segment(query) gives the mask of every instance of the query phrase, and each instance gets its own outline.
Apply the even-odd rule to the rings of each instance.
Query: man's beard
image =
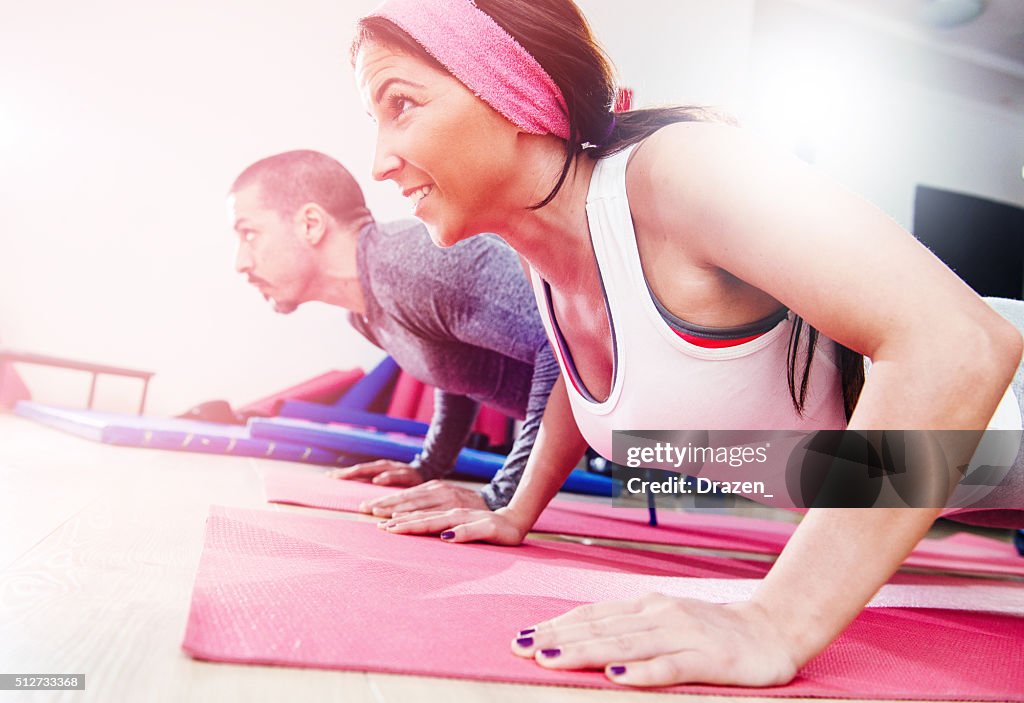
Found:
[[[296,310],[299,305],[291,301],[279,301],[275,299],[270,299],[271,304],[275,312],[284,315],[290,314]]]

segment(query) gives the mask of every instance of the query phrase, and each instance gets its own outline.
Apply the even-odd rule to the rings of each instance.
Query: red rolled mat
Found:
[[[582,603],[609,598],[631,598],[653,589],[679,596],[704,585],[750,584],[762,574],[767,565],[720,558],[685,556],[540,541],[513,548],[477,544],[452,546],[437,539],[388,535],[371,524],[303,515],[213,506],[207,523],[205,543],[195,582],[183,648],[194,657],[218,661],[343,669],[539,684],[618,688],[599,672],[551,671],[509,653],[509,641],[518,630],[555,616]],[[881,607],[865,609],[833,644],[809,664],[787,686],[756,689],[716,686],[679,686],[661,691],[728,695],[939,700],[1024,701],[1024,657],[1020,657],[1024,618],[976,612]]]
[[[32,397],[27,387],[23,382],[13,365],[8,362],[0,362],[0,408],[13,408],[18,401],[24,400],[28,400]]]
[[[415,420],[429,424],[433,416],[435,387],[424,384],[403,371],[400,374],[387,411],[387,415]],[[482,405],[472,429],[486,435],[493,446],[504,445],[508,440],[507,417],[492,407]]]
[[[487,405],[482,405],[473,426],[474,430],[487,436],[492,446],[501,446],[508,442],[508,418],[501,412]]]
[[[352,369],[345,371],[332,370],[308,380],[251,403],[239,409],[239,413],[246,416],[277,416],[282,403],[287,400],[301,400],[328,404],[336,401],[352,386],[365,375],[361,369]]]
[[[597,538],[774,555],[779,554],[796,526],[792,524],[769,520],[705,513],[658,512],[659,526],[648,526],[646,510],[555,499],[544,512],[534,527],[534,531]],[[960,572],[1024,576],[1024,561],[1009,542],[964,533],[941,539],[923,539],[904,562],[904,566]],[[399,489],[352,481],[341,481],[320,475],[290,471],[269,471],[264,476],[267,501],[301,505],[356,513],[361,502],[396,493]]]
[[[390,416],[408,419],[415,419],[416,414],[424,388],[424,384],[404,371],[400,371],[386,414]]]
[[[435,387],[430,385],[424,385],[413,419],[429,424],[433,416],[434,406],[434,395]]]

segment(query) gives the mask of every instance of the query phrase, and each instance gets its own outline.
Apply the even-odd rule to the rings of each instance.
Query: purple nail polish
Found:
[[[440,534],[440,538],[443,540],[450,540],[455,538],[455,532],[448,530],[450,531],[445,531]]]
[[[611,666],[609,669],[610,674],[614,676],[620,676],[626,673],[626,666],[617,665],[615,666]]]
[[[534,643],[534,639],[531,637],[521,637],[516,640],[517,645],[524,648],[531,647]]]
[[[561,650],[557,648],[550,649],[545,649],[541,650],[541,655],[546,658],[553,658],[557,657],[561,654]]]
[[[523,630],[519,631],[519,636],[524,636],[532,634],[537,630],[534,628],[528,628]]]

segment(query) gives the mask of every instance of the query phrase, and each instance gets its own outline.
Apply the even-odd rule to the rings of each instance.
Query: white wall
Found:
[[[315,148],[336,156],[362,179],[371,208],[383,220],[409,212],[392,185],[370,181],[373,131],[354,90],[346,54],[352,25],[376,0],[298,0],[288,3],[187,0],[162,7],[125,0],[47,0],[6,8],[0,28],[0,341],[18,348],[158,371],[149,396],[151,413],[175,413],[205,399],[224,398],[239,404],[330,368],[372,364],[381,354],[346,327],[343,311],[308,305],[290,316],[277,316],[231,271],[233,241],[227,228],[223,197],[236,173],[254,159],[290,148]],[[705,16],[710,35],[680,16],[706,3],[655,1],[624,24],[618,3],[589,1],[597,31],[623,60],[624,73],[642,100],[667,100],[680,85],[701,86],[695,97],[719,100],[719,86],[734,83],[743,61],[732,56],[745,43],[753,0],[732,0]],[[20,368],[38,400],[75,405],[84,401],[89,380],[82,375],[24,366]],[[630,60],[634,48],[657,36],[667,61],[679,53],[670,27],[685,24],[687,69],[645,72],[644,59]],[[98,407],[131,411],[137,398],[137,383],[107,379],[99,384]],[[696,67],[703,55],[722,71],[714,76]]]
[[[864,195],[909,229],[912,225],[915,188],[918,183],[1024,206],[1024,114],[1019,107],[1024,90],[1024,65],[1016,73],[1002,73],[948,51],[941,41],[915,41],[913,32],[888,32],[884,26],[858,23],[828,10],[840,4],[830,0],[760,0],[755,13],[747,101],[747,123],[775,137],[784,145],[802,144],[817,166]]]
[[[743,99],[755,5],[755,0],[638,0],[634,2],[622,2],[618,0],[578,0],[597,38],[615,64],[622,84],[635,91],[634,108],[666,104],[698,104],[737,108]]]
[[[221,397],[241,403],[331,368],[368,364],[381,354],[348,328],[341,310],[311,307],[286,318],[272,314],[258,294],[232,272],[233,240],[227,224],[224,194],[237,173],[252,160],[290,148],[313,148],[332,153],[358,173],[369,172],[373,132],[354,91],[346,52],[354,20],[375,2],[300,0],[286,4],[220,0],[155,4],[113,0],[79,3],[68,0],[47,0],[7,7],[0,28],[0,339],[9,346],[158,371],[151,390],[151,411],[173,413],[202,400]],[[80,404],[86,395],[77,375],[21,367],[37,398],[57,403]],[[116,410],[133,408],[137,385],[101,380],[98,406]],[[392,186],[366,182],[368,199],[386,215],[402,207]]]
[[[353,22],[377,0],[295,0],[289,3],[230,0],[185,0],[162,7],[125,0],[46,0],[6,7],[0,27],[0,342],[20,348],[158,371],[151,390],[150,412],[174,414],[199,401],[222,397],[239,404],[326,370],[373,363],[381,354],[345,326],[344,312],[321,306],[278,317],[232,271],[233,240],[227,226],[223,197],[236,172],[255,159],[286,149],[314,147],[338,157],[363,181],[370,206],[382,220],[409,212],[393,186],[369,180],[374,134],[353,87],[346,52]],[[1022,117],[912,82],[884,89],[901,103],[880,106],[872,121],[860,121],[861,136],[819,143],[818,163],[907,223],[914,183],[921,182],[1021,203]],[[766,0],[582,0],[582,5],[640,105],[674,102],[712,103],[757,113],[747,69],[756,77],[765,57]],[[64,373],[21,367],[38,400],[74,405],[84,401],[88,380]],[[109,380],[100,385],[99,406],[114,410],[133,410],[136,386]]]

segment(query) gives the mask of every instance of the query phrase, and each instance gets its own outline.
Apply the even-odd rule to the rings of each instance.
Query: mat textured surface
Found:
[[[448,545],[436,539],[390,536],[369,523],[294,514],[213,506],[210,513],[183,646],[193,657],[219,661],[359,670],[538,684],[617,688],[600,673],[548,671],[509,653],[509,640],[516,631],[582,603],[607,598],[630,598],[652,590],[679,595],[729,597],[748,588],[762,575],[765,565],[711,557],[693,557],[540,541],[512,549],[485,545]],[[1024,619],[984,613],[881,607],[866,609],[836,641],[802,670],[790,685],[756,690],[717,686],[687,686],[661,690],[733,695],[941,700],[1024,700],[1024,658],[1020,657]]]
[[[648,526],[646,510],[555,499],[533,527],[538,532],[699,548],[740,551],[745,553],[778,555],[795,528],[793,524],[775,521],[707,513],[687,513],[659,511],[659,526]],[[967,533],[962,533],[941,539],[924,539],[903,564],[908,567],[975,573],[1024,576],[1024,560],[1010,543]],[[266,473],[264,477],[267,501],[357,513],[361,502],[396,493],[399,489],[352,481],[341,481],[320,475],[283,470]]]

